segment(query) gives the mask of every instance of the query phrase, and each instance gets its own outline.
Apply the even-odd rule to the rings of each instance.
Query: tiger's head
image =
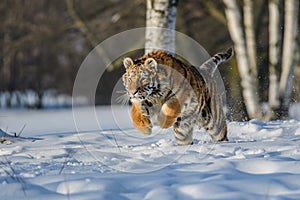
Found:
[[[159,88],[159,85],[155,79],[157,72],[157,68],[158,64],[154,58],[149,58],[144,61],[145,62],[141,61],[134,62],[130,57],[129,59],[128,57],[123,60],[123,64],[126,70],[126,71],[122,77],[123,83],[126,89],[127,94],[132,102],[140,102],[146,99],[154,93],[156,93]]]

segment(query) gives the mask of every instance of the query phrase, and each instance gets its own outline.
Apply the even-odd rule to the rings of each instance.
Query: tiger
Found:
[[[122,76],[123,84],[132,106],[130,116],[133,126],[141,133],[147,135],[151,134],[153,125],[157,125],[164,129],[173,126],[173,130],[177,145],[188,145],[193,144],[193,132],[194,126],[205,129],[212,139],[216,142],[228,141],[226,119],[223,109],[223,101],[217,91],[218,86],[215,81],[211,80],[213,77],[209,75],[209,69],[215,69],[222,63],[229,60],[233,54],[233,49],[229,47],[228,51],[217,53],[200,66],[196,67],[162,50],[151,52],[135,60],[129,57],[123,58],[123,64],[125,68],[125,72]]]

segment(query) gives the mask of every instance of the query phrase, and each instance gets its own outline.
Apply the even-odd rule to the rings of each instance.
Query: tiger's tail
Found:
[[[211,59],[215,64],[217,66],[224,62],[228,61],[232,56],[233,56],[234,52],[232,47],[230,48],[225,52],[218,53],[214,55]]]
[[[222,63],[227,61],[233,56],[234,52],[232,47],[230,48],[225,52],[222,52],[218,53],[213,56],[203,64],[204,66],[207,65],[211,65],[213,63],[214,66],[217,67]]]

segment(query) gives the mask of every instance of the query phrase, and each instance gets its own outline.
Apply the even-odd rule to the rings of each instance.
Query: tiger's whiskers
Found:
[[[127,105],[128,104],[130,99],[129,96],[128,96],[126,91],[118,91],[115,93],[123,94],[116,98],[117,103],[121,103],[123,105]]]

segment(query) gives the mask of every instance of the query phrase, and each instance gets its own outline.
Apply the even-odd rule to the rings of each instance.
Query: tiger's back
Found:
[[[197,68],[174,57],[162,51],[152,52],[134,61],[129,58],[124,59],[124,65],[126,68],[126,72],[123,76],[123,82],[133,105],[131,116],[134,126],[143,133],[150,134],[153,124],[156,124],[163,128],[167,128],[173,126],[177,144],[181,145],[192,144],[192,139],[193,129],[196,124],[205,128],[212,137],[214,141],[228,141],[227,136],[226,119],[222,109],[223,103],[218,96],[215,81],[210,81],[211,77],[200,72],[205,72],[205,67],[211,68],[211,66],[216,67],[222,62],[228,60],[232,54],[230,50],[225,53],[221,53],[217,54],[197,69]],[[132,77],[136,78],[133,81]]]

